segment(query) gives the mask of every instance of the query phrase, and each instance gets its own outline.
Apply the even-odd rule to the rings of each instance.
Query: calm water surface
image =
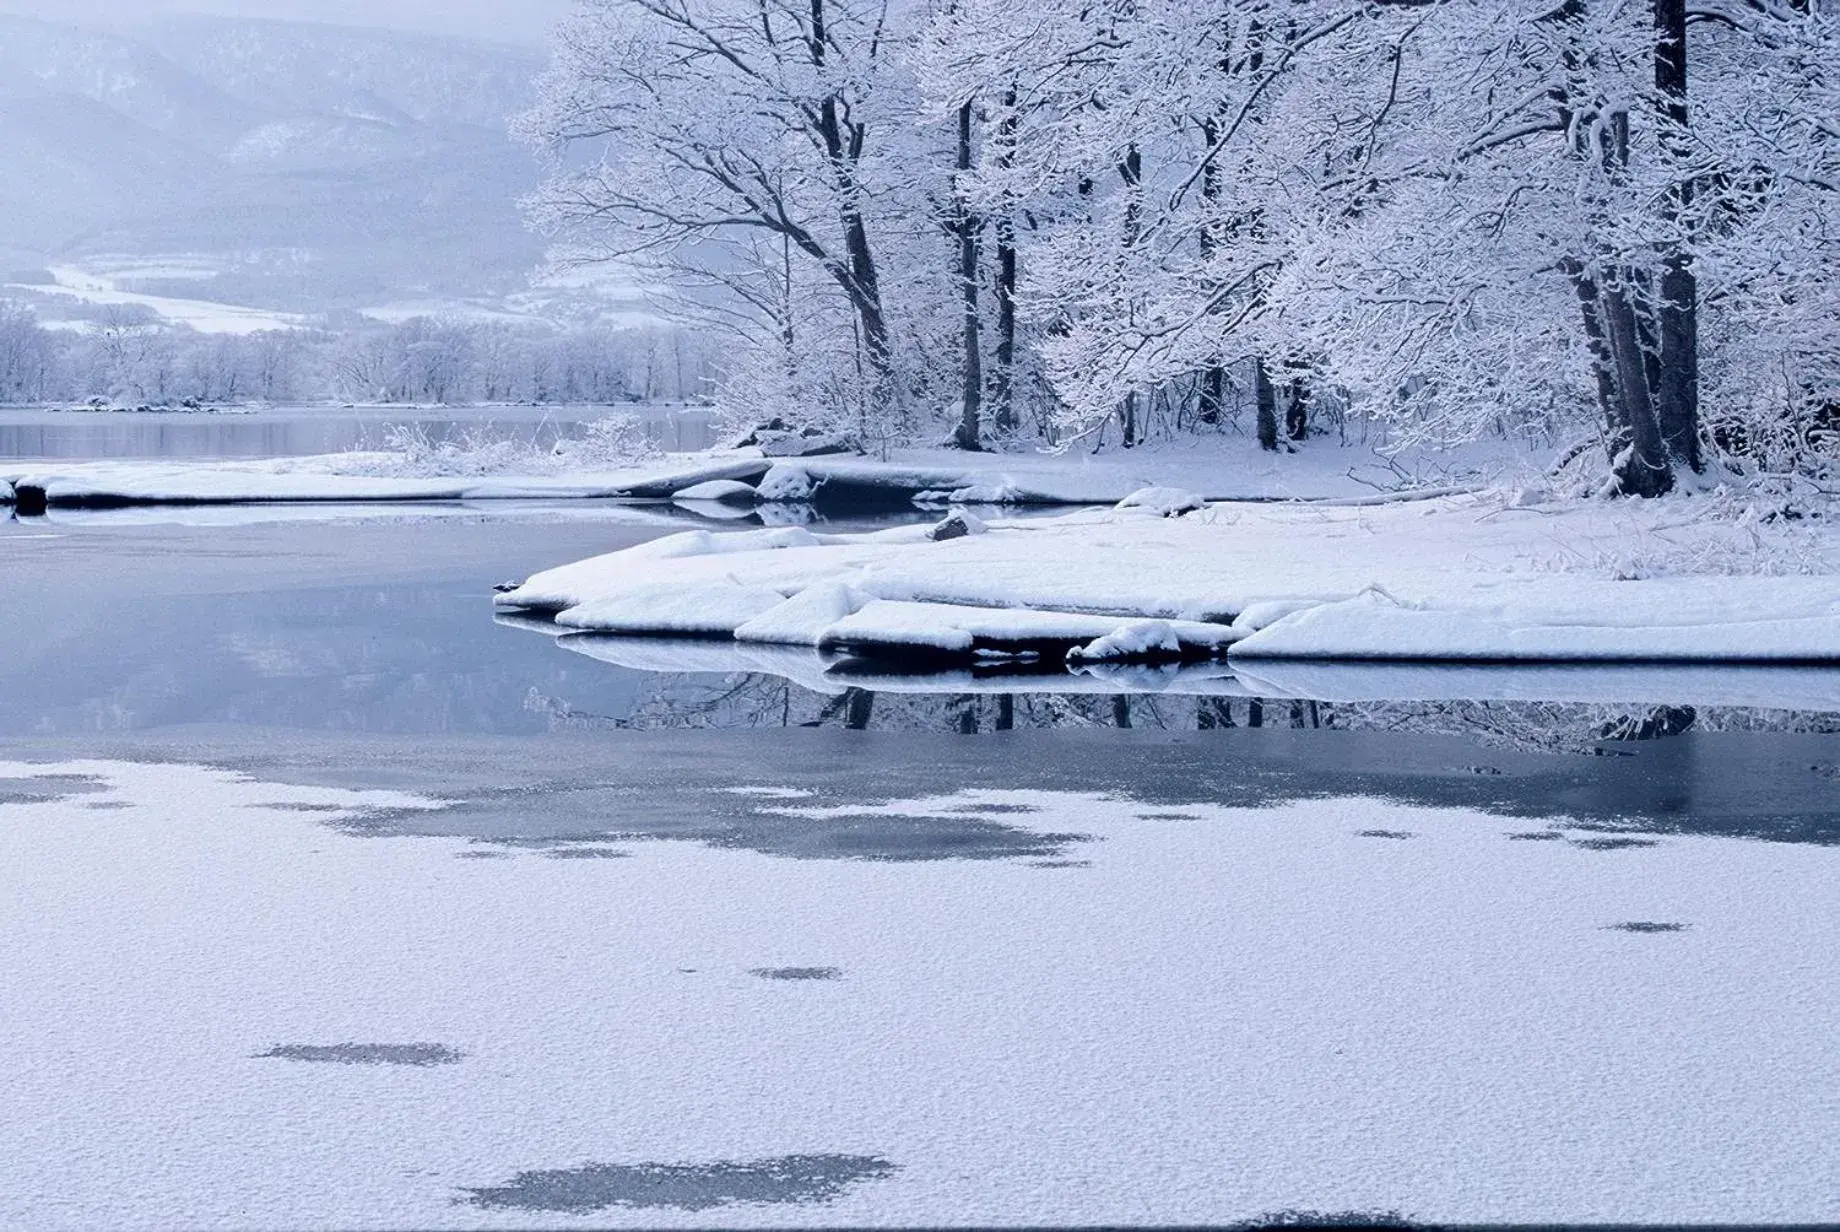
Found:
[[[0,636],[0,737],[29,742],[159,740],[210,725],[241,750],[256,731],[267,741],[392,738],[405,751],[449,737],[488,738],[501,770],[556,742],[585,742],[627,762],[643,747],[687,750],[687,774],[746,776],[757,761],[776,766],[814,730],[843,733],[826,771],[871,782],[891,772],[915,788],[933,774],[1102,788],[1122,784],[1176,801],[1206,785],[1218,798],[1264,798],[1398,780],[1389,790],[1531,813],[1580,804],[1606,817],[1633,808],[1669,825],[1709,808],[1725,825],[1760,826],[1764,817],[1825,834],[1840,811],[1840,790],[1819,769],[1840,763],[1840,675],[1815,673],[1619,677],[1614,673],[1533,673],[1486,701],[1479,688],[1500,678],[1467,675],[1442,688],[1415,674],[1408,701],[1387,701],[1384,687],[1260,697],[1264,682],[1219,671],[1098,677],[900,676],[794,652],[749,652],[718,644],[561,637],[537,624],[493,617],[491,585],[704,522],[660,507],[578,505],[476,510],[294,512],[292,520],[213,524],[227,514],[14,520],[0,525]],[[900,756],[904,741],[934,749],[916,766]]]

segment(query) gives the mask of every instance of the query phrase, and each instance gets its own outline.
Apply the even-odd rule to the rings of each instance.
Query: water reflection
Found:
[[[679,837],[809,859],[1077,859],[1082,835],[1044,833],[968,797],[922,817],[772,815],[758,794],[714,794],[753,782],[830,806],[1019,784],[1119,793],[1144,804],[1147,818],[1201,802],[1259,804],[1322,794],[1376,794],[1522,817],[1572,816],[1597,832],[1580,836],[1606,859],[1640,858],[1633,833],[1712,832],[1830,843],[1840,831],[1840,671],[1807,669],[1440,669],[1211,664],[1036,674],[994,669],[911,673],[794,648],[567,635],[545,622],[493,618],[485,598],[493,581],[547,560],[558,563],[637,542],[660,530],[619,523],[451,519],[217,528],[70,529],[8,550],[14,584],[0,595],[0,736],[16,741],[220,728],[197,760],[216,763],[229,731],[263,732],[262,748],[308,732],[345,733],[331,762],[343,774],[388,750],[388,767],[439,765],[422,784],[441,796],[458,783],[467,802],[439,820],[371,815],[350,823],[369,834],[440,825],[477,839],[543,842],[545,851],[617,852],[630,837]],[[568,747],[593,750],[577,777],[539,772]],[[440,737],[505,737],[453,755]],[[533,789],[546,794],[541,817],[528,814]]]

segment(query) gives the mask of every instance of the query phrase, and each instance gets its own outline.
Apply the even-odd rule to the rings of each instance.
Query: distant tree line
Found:
[[[573,328],[418,317],[394,325],[362,324],[341,329],[277,330],[238,335],[200,333],[136,308],[107,308],[80,328],[46,327],[29,306],[0,301],[0,404],[99,403],[115,406],[166,406],[335,401],[418,404],[504,403],[607,404],[635,401],[699,401],[713,389],[713,369],[707,343],[700,334],[679,327],[623,328],[596,325]]]

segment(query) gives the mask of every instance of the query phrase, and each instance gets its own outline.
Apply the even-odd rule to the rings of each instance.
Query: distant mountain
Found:
[[[115,33],[0,15],[0,272],[54,265],[136,272],[124,289],[309,312],[461,297],[490,298],[518,290],[540,258],[540,243],[523,228],[514,203],[539,175],[534,160],[507,137],[508,118],[525,105],[542,56],[526,48],[406,33],[259,20],[177,16]],[[184,270],[182,279],[158,278],[161,263]]]

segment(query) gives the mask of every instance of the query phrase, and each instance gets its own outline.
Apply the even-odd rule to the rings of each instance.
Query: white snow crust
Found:
[[[1036,810],[1006,817],[1040,833],[1080,833],[1057,868],[1019,860],[901,862],[790,859],[682,842],[622,842],[625,859],[566,859],[459,838],[360,838],[327,827],[374,809],[438,804],[390,793],[285,786],[184,765],[0,765],[0,775],[96,774],[105,791],[0,807],[0,968],[7,986],[0,1225],[23,1228],[760,1226],[1233,1224],[1289,1211],[1388,1213],[1432,1223],[1813,1223],[1839,1220],[1840,1001],[1830,993],[1840,922],[1833,848],[1687,835],[1605,852],[1563,817],[1533,822],[1354,798],[1247,809],[1011,790],[819,809],[752,788],[767,815],[929,816],[978,805]],[[827,1153],[879,1157],[894,1170],[820,1203],[548,1210],[482,1207],[471,1196],[528,1170],[754,1160]],[[439,1044],[457,1058],[436,1066],[314,1064],[266,1054],[280,1045]],[[832,980],[774,981],[750,973],[771,967],[834,968]],[[1628,922],[1675,923],[1674,932],[1623,932]]]

